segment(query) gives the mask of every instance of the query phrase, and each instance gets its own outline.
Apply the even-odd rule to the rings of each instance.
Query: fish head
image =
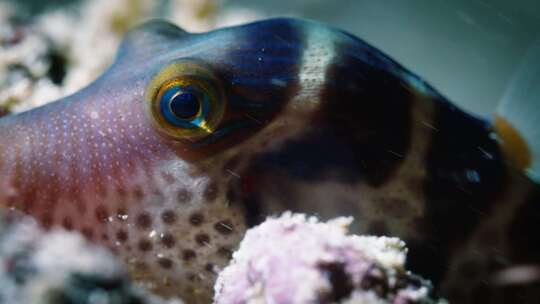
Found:
[[[246,220],[251,224],[257,223],[270,213],[289,209],[308,210],[320,214],[335,215],[340,208],[326,207],[326,201],[340,201],[343,208],[356,212],[357,186],[377,187],[386,183],[398,168],[407,152],[411,141],[411,121],[414,109],[429,119],[429,103],[416,100],[429,99],[433,93],[428,86],[412,76],[401,66],[361,40],[342,31],[313,22],[293,19],[273,19],[199,34],[190,34],[168,23],[157,21],[146,24],[128,33],[121,46],[115,63],[99,82],[110,84],[117,82],[126,94],[123,113],[136,112],[141,118],[132,119],[144,125],[144,138],[154,138],[172,154],[161,159],[177,159],[193,172],[212,178],[229,197],[222,198],[229,202],[241,201],[242,208],[249,206]],[[312,202],[307,206],[295,206],[296,202]],[[320,192],[312,191],[319,186]]]

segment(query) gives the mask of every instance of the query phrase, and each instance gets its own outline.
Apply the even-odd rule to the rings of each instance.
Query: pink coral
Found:
[[[347,235],[347,228],[352,220],[348,218],[339,218],[326,223],[319,222],[316,218],[287,213],[278,218],[271,218],[259,226],[248,231],[238,250],[234,254],[232,263],[220,273],[216,286],[215,304],[247,303],[410,303],[428,303],[429,284],[404,270],[406,248],[404,243],[396,238]]]

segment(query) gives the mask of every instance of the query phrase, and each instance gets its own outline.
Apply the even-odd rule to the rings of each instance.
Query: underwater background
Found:
[[[197,31],[205,30],[226,24],[230,25],[273,16],[294,16],[318,20],[349,31],[382,50],[423,77],[454,102],[478,113],[492,112],[507,95],[512,86],[519,85],[511,81],[520,73],[520,66],[539,65],[538,60],[531,60],[526,57],[540,42],[540,4],[534,0],[505,1],[501,0],[414,0],[400,1],[342,0],[338,1],[310,0],[279,1],[265,0],[254,1],[246,0],[213,1],[167,0],[150,1],[142,0],[99,1],[105,12],[115,7],[123,7],[117,14],[131,14],[129,23],[136,23],[151,17],[160,17],[168,19],[190,30]],[[17,14],[26,17],[45,13],[64,8],[66,15],[85,8],[84,1],[71,1],[65,0],[47,1],[31,0],[7,1],[17,7]],[[135,12],[133,7],[152,7],[151,12]],[[189,10],[199,16],[190,16]],[[164,8],[175,7],[173,11]]]

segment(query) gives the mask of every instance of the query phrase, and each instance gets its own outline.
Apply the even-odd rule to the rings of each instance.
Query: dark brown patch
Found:
[[[540,185],[536,184],[535,183],[533,192],[531,193],[517,210],[511,223],[507,231],[507,237],[512,243],[512,253],[515,259],[521,263],[529,263],[540,264],[540,233],[538,228],[540,227]]]
[[[237,155],[233,157],[226,162],[222,169],[223,173],[223,175],[227,177],[230,176],[230,171],[234,171],[237,168],[241,158],[241,155]]]
[[[151,242],[147,239],[140,239],[142,240],[139,240],[137,247],[138,245],[139,250],[146,252],[152,250],[153,246]]]
[[[104,233],[101,235],[101,239],[105,241],[108,241],[109,239],[109,238],[108,234]]]
[[[51,213],[47,212],[43,214],[42,213],[41,219],[41,223],[44,228],[45,229],[49,229],[51,228],[53,223],[53,219]]]
[[[127,190],[126,192],[125,188],[121,187],[116,187],[116,192],[121,199],[123,199],[127,197]]]
[[[149,265],[142,261],[137,261],[135,264],[135,268],[139,271],[143,272],[147,272],[149,269]]]
[[[213,273],[215,273],[215,265],[211,263],[207,263],[205,266],[205,270],[208,272]]]
[[[71,217],[64,217],[62,220],[62,225],[66,230],[70,231],[74,228],[73,223],[73,219],[72,221]]]
[[[386,224],[384,220],[375,220],[371,222],[370,222],[366,232],[368,234],[378,236],[383,236],[388,235],[389,230],[388,229]]]
[[[309,180],[328,179],[328,172],[332,172],[332,178],[349,183],[363,181],[374,187],[379,187],[390,179],[409,151],[411,135],[413,101],[415,97],[409,84],[397,75],[395,71],[406,73],[398,64],[373,48],[366,48],[363,42],[348,39],[336,43],[336,49],[340,56],[328,66],[325,75],[325,85],[320,95],[321,104],[311,124],[317,127],[307,128],[302,136],[286,144],[276,157],[285,170],[296,177]],[[303,164],[303,167],[295,167],[291,164]],[[310,151],[317,151],[317,153],[305,153]]]
[[[371,268],[362,279],[360,285],[362,289],[367,290],[374,291],[378,296],[385,299],[389,290],[388,279],[386,274],[383,270],[376,266],[372,266]]]
[[[94,232],[92,228],[88,227],[84,227],[81,231],[84,236],[89,240],[92,240],[94,236]]]
[[[350,276],[346,273],[345,269],[345,265],[341,263],[322,263],[317,266],[324,275],[325,278],[330,282],[331,286],[330,291],[326,294],[322,295],[323,302],[329,301],[328,302],[336,303],[348,297],[354,288]]]
[[[172,260],[168,258],[165,258],[161,257],[163,258],[158,258],[158,263],[162,268],[167,269],[171,269],[173,265],[173,261]]]
[[[121,229],[116,232],[116,239],[121,243],[123,243],[127,241],[128,239],[128,235],[127,231]]]
[[[192,199],[192,193],[186,189],[185,188],[181,188],[183,189],[178,190],[177,197],[178,202],[182,204],[187,203],[189,203]]]
[[[181,255],[183,260],[185,261],[189,261],[195,258],[196,256],[196,252],[190,249],[185,249],[187,250],[183,250]]]
[[[53,209],[57,206],[59,198],[58,192],[57,190],[53,190],[46,194],[45,208]],[[53,189],[57,189],[61,186],[59,186],[57,178],[51,178],[49,182],[52,186]]]
[[[479,271],[481,266],[481,265],[478,261],[471,259],[467,259],[463,261],[457,266],[458,268],[457,272],[458,271],[464,278],[471,279],[471,280],[478,277],[479,276],[481,272]]]
[[[108,220],[109,215],[107,210],[105,206],[103,205],[98,205],[95,209],[95,217],[98,222],[102,223],[106,223]]]
[[[191,224],[194,226],[199,226],[203,223],[204,219],[204,218],[203,214],[197,212],[190,215],[189,220],[190,224]]]
[[[218,192],[219,192],[219,188],[216,182],[215,181],[211,181],[207,186],[204,191],[203,194],[204,201],[210,203],[216,200]]]
[[[99,180],[96,185],[96,192],[100,198],[105,199],[107,195],[107,190],[102,180]]]
[[[9,114],[9,110],[2,106],[0,108],[0,117],[1,117],[5,116]]]
[[[171,210],[166,210],[161,214],[161,218],[164,223],[170,225],[172,224],[177,220],[175,212]]]
[[[263,192],[256,191],[252,191],[249,195],[245,195],[242,200],[242,204],[244,208],[244,221],[248,227],[253,227],[263,222],[267,215],[264,204],[260,200],[259,196]],[[299,209],[298,212],[302,212]]]
[[[198,245],[202,246],[206,246],[210,244],[210,239],[209,235],[202,233],[200,233],[195,236],[195,239]]]
[[[489,228],[482,230],[478,238],[479,240],[479,244],[486,247],[494,247],[499,243],[503,233],[499,232],[499,227],[489,227]]]
[[[142,229],[147,229],[151,227],[152,221],[151,217],[147,212],[139,214],[136,218],[136,226]]]
[[[36,190],[32,187],[29,187],[31,188],[24,192],[23,196],[20,200],[24,203],[22,203],[23,207],[23,211],[27,213],[34,209],[36,200],[37,194]],[[17,190],[21,186],[15,186]],[[11,198],[16,199],[17,197],[18,196],[14,196]],[[20,203],[17,201],[16,203]],[[15,203],[11,203],[14,205]]]
[[[238,201],[238,197],[239,197],[237,188],[235,187],[238,185],[235,185],[236,181],[231,181],[230,183],[229,181],[229,186],[226,193],[226,198],[228,202],[234,203]]]
[[[217,251],[217,254],[222,257],[228,260],[229,259],[232,257],[232,250],[230,248],[226,247],[219,247]]]
[[[170,248],[174,247],[176,241],[174,237],[174,236],[169,233],[165,233],[161,235],[161,242],[165,247]]]
[[[133,187],[133,195],[136,200],[140,201],[144,198],[145,194],[141,186],[137,185]]]
[[[423,186],[425,201],[424,223],[418,226],[424,228],[418,232],[426,238],[420,242],[407,242],[410,252],[407,261],[410,270],[430,279],[436,285],[440,282],[448,268],[449,259],[471,236],[483,218],[489,215],[494,204],[507,184],[507,170],[489,124],[460,110],[439,96],[433,102],[435,106],[434,124],[435,130],[425,159],[427,174]],[[485,255],[488,253],[481,251],[477,254]]]
[[[420,178],[409,178],[405,180],[405,184],[407,188],[410,192],[415,193],[421,194],[424,193],[424,179]]]
[[[409,202],[401,198],[387,197],[374,198],[374,203],[376,203],[379,211],[386,217],[399,218],[403,218],[407,217],[410,213],[410,207]]]
[[[87,211],[87,207],[84,201],[80,200],[76,201],[75,202],[77,212],[80,216],[85,215]]]
[[[218,222],[214,225],[214,229],[223,235],[228,235],[232,233],[234,228],[234,227],[231,221],[227,219],[228,220],[223,220]]]
[[[6,201],[6,207],[10,209],[13,208],[17,208],[18,202],[18,197],[15,195],[11,195],[9,193],[5,199]],[[30,209],[31,211],[31,206],[28,206],[23,204],[22,209],[24,213],[29,213]],[[0,168],[1,170],[1,166]]]

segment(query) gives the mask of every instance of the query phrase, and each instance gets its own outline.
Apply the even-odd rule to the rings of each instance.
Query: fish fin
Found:
[[[540,40],[536,40],[526,53],[511,79],[509,84],[498,107],[494,125],[497,132],[503,142],[502,146],[505,153],[512,154],[512,156],[508,155],[509,159],[514,161],[517,166],[522,168],[535,181],[540,182],[540,63]]]
[[[494,129],[500,139],[502,151],[506,159],[510,161],[517,169],[526,170],[532,165],[532,157],[530,149],[526,141],[515,127],[507,120],[495,113],[494,124],[493,122]]]

